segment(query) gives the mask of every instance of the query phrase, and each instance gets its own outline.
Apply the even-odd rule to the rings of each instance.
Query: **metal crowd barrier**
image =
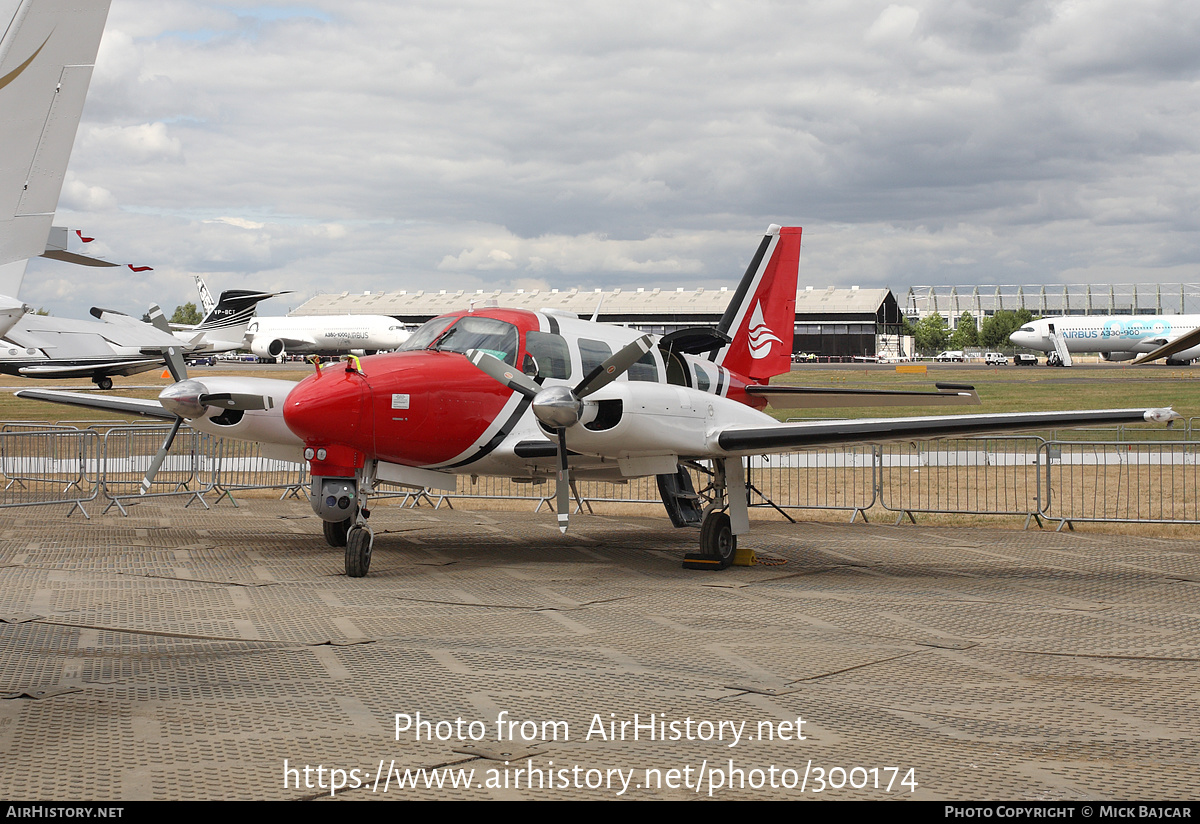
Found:
[[[884,445],[876,448],[879,502],[883,508],[897,513],[897,525],[906,517],[915,523],[914,512],[1001,515],[1026,515],[1026,528],[1033,519],[1039,521],[1043,505],[1042,448],[1047,441],[1037,437],[1014,438],[970,438]]]
[[[861,516],[866,521],[868,512],[878,501],[878,486],[876,479],[876,446],[865,445],[751,457],[748,461],[747,481],[751,507],[773,507],[791,520],[784,509],[816,509],[850,511],[852,522]]]
[[[95,432],[54,428],[38,430],[10,426],[0,433],[0,482],[4,483],[0,496],[0,508],[55,504],[69,504],[68,518],[77,509],[90,519],[90,515],[84,505],[98,496],[99,490],[95,472],[98,452],[98,437]]]
[[[1026,523],[1057,520],[1059,529],[1084,521],[1200,523],[1200,440],[1187,439],[1191,427],[1174,440],[1150,440],[1130,428],[1054,434],[1066,437],[967,438],[876,446],[867,445],[752,457],[746,469],[751,507],[772,507],[790,518],[789,510],[825,510],[851,512],[850,521],[882,513],[915,522],[918,513],[1025,516]],[[162,423],[136,425],[87,422],[89,429],[35,422],[9,422],[0,426],[0,507],[67,503],[89,515],[83,505],[103,494],[123,514],[129,501],[141,498],[141,481],[170,428]],[[309,482],[306,466],[264,458],[257,444],[213,438],[183,426],[149,491],[151,497],[180,496],[208,507],[207,493],[219,492],[218,501],[238,490],[279,489],[282,497],[304,495]],[[500,478],[462,477],[455,492],[401,489],[382,493],[408,506],[452,506],[455,499],[499,499],[528,502],[535,511],[554,504],[554,482],[522,483]],[[575,485],[576,512],[599,503],[658,504],[659,494],[654,477],[620,483],[581,481]],[[698,489],[704,479],[694,476]]]
[[[104,433],[101,441],[100,490],[110,501],[104,512],[115,506],[123,514],[128,514],[123,502],[149,497],[188,496],[187,506],[198,500],[207,510],[208,505],[203,496],[214,489],[216,482],[216,439],[187,427],[181,427],[148,492],[141,495],[141,485],[146,472],[162,445],[171,427],[164,425],[114,426]]]
[[[1197,464],[1200,442],[1183,440],[1167,442],[1117,443],[1098,441],[1055,441],[1044,444],[1042,461],[1047,468],[1047,490],[1042,513],[1047,519],[1059,521],[1058,530],[1086,521],[1153,523],[1200,523],[1200,468]]]
[[[280,499],[288,497],[301,497],[310,482],[306,465],[266,458],[262,455],[259,443],[232,439],[221,439],[216,441],[215,471],[216,475],[213,488],[218,494],[217,503],[226,498],[236,506],[237,504],[232,492],[255,489],[282,489]]]

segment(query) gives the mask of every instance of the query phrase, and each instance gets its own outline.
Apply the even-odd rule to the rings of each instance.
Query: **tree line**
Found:
[[[950,329],[945,318],[938,313],[931,313],[915,324],[904,319],[904,334],[914,337],[917,351],[923,354],[933,354],[945,350],[963,350],[980,347],[993,350],[1008,346],[1008,339],[1011,334],[1036,318],[1029,310],[1023,308],[1018,310],[998,310],[979,325],[971,313],[961,313],[954,329]]]

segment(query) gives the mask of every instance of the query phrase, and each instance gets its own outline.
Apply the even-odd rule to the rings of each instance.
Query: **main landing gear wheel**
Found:
[[[346,574],[350,577],[363,577],[367,575],[371,561],[373,538],[371,531],[365,527],[355,526],[349,530],[346,540],[345,562]]]
[[[101,378],[93,379],[99,389],[104,390],[110,390],[113,386],[113,380],[109,377],[106,376]]]
[[[737,539],[732,532],[730,519],[725,512],[710,511],[705,515],[701,528],[700,546],[702,554],[714,557],[718,560],[718,569],[726,569],[733,561],[736,553]]]
[[[347,544],[347,536],[352,522],[350,518],[344,521],[338,522],[322,521],[323,525],[324,538],[331,547],[345,547]]]

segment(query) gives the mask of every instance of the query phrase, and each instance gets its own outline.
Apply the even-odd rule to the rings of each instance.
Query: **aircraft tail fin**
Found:
[[[227,290],[221,293],[216,305],[191,331],[204,333],[204,337],[209,343],[240,346],[250,322],[255,317],[257,304],[261,301],[289,292],[262,292],[243,290]]]
[[[82,111],[110,0],[22,0],[0,43],[0,139],[0,265],[39,256],[45,249]],[[21,282],[0,283],[0,291],[15,296]]]
[[[763,238],[718,326],[719,331],[729,336],[732,342],[717,355],[716,362],[737,374],[762,382],[790,370],[795,318],[795,304],[802,228],[771,225]]]
[[[257,304],[261,301],[286,293],[287,292],[261,292],[245,290],[227,290],[222,292],[217,303],[194,329],[198,331],[217,330],[246,325],[255,316]]]
[[[194,276],[198,291],[202,309],[205,315],[209,314],[215,308],[216,304],[203,278],[199,275]]]

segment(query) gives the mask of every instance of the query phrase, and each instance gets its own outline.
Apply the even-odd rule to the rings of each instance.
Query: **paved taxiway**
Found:
[[[203,512],[172,501],[144,503],[125,517],[65,518],[65,508],[5,510],[0,530],[0,796],[37,800],[327,798],[331,775],[362,784],[337,798],[614,798],[630,774],[623,798],[706,798],[720,771],[719,798],[1125,799],[1194,798],[1200,795],[1200,549],[1196,542],[1106,535],[904,526],[756,523],[750,543],[786,564],[707,573],[679,568],[696,535],[651,518],[576,517],[564,538],[548,514],[375,509],[377,544],[370,577],[349,580],[304,503],[252,500]],[[474,783],[509,782],[507,787],[397,789],[403,769],[474,769]],[[559,741],[496,741],[496,718],[535,722],[539,739],[559,723]],[[394,732],[397,713],[432,722],[429,741]],[[668,740],[619,729],[635,717],[679,725],[663,728]],[[847,788],[816,793],[818,770]],[[808,772],[806,790],[769,785],[796,782]],[[917,792],[899,784],[911,769]]]

